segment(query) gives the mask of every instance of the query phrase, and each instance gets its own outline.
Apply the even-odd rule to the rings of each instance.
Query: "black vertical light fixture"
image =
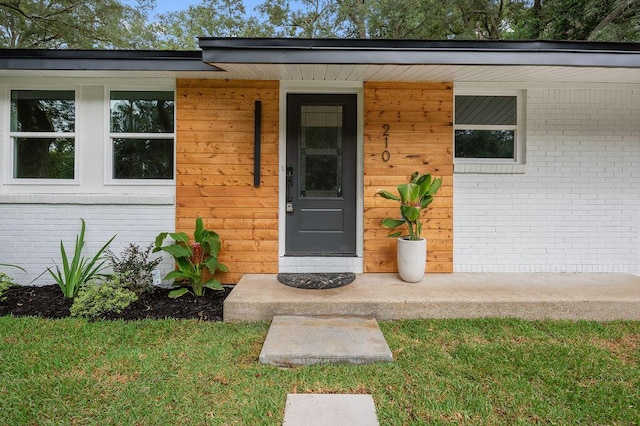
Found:
[[[261,159],[261,101],[255,101],[254,110],[254,187],[259,187],[261,179],[260,171]]]

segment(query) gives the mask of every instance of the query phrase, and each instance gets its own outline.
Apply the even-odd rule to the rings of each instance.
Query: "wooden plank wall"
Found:
[[[443,178],[443,185],[424,217],[423,235],[427,240],[427,272],[453,272],[453,266],[453,87],[453,83],[389,83],[367,82],[364,87],[365,128],[364,133],[364,184],[365,188],[364,211],[364,272],[397,272],[396,255],[396,239],[385,238],[389,232],[380,225],[382,219],[388,217],[399,217],[399,208],[396,202],[374,196],[377,190],[383,188],[395,193],[397,184],[406,182],[413,172],[430,173],[435,176]],[[383,162],[382,153],[385,149],[384,124],[389,124],[388,139],[389,162]]]
[[[224,283],[237,283],[244,273],[278,273],[278,177],[279,81],[234,81],[182,79],[177,81],[177,147],[176,230],[192,234],[197,216],[202,217],[206,228],[218,232],[222,241],[220,260],[230,269],[229,273],[216,275]],[[261,184],[260,188],[254,188],[254,104],[256,100],[262,101]]]

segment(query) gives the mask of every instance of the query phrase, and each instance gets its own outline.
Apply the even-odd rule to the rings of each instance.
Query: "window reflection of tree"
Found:
[[[15,141],[16,158],[14,174],[15,178],[39,178],[74,179],[74,156],[75,146],[73,138],[55,137],[36,138],[32,137],[17,137]],[[46,132],[50,133],[61,132],[73,132],[75,128],[75,105],[73,100],[65,99],[39,99],[32,95],[21,96],[24,92],[17,92],[14,96],[12,108],[15,117],[14,132]]]
[[[505,130],[456,130],[455,135],[455,145],[456,157],[461,158],[503,158],[505,159],[514,158],[514,132]]]
[[[115,179],[173,179],[174,145],[172,138],[150,138],[138,137],[142,134],[174,133],[174,101],[162,97],[174,97],[172,92],[161,93],[155,92],[142,93],[128,92],[112,92],[111,111],[111,133],[133,134],[131,137],[121,137],[113,139],[113,171]]]

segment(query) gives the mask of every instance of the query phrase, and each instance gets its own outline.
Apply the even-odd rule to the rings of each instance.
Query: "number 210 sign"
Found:
[[[383,126],[382,126],[384,130],[383,135],[385,143],[385,149],[382,153],[382,160],[387,163],[390,159],[391,154],[390,153],[388,149],[388,140],[390,128],[390,124],[383,124]]]

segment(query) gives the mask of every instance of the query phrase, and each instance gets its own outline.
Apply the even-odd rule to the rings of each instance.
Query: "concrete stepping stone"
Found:
[[[376,362],[390,362],[394,360],[388,345],[377,323],[374,318],[348,317],[284,316],[275,316],[272,322],[259,357],[261,363],[274,365],[282,367],[290,367],[315,364],[364,364]]]
[[[356,394],[288,394],[286,404],[283,426],[334,426],[338,425],[361,426],[379,426],[374,403],[372,395]]]

